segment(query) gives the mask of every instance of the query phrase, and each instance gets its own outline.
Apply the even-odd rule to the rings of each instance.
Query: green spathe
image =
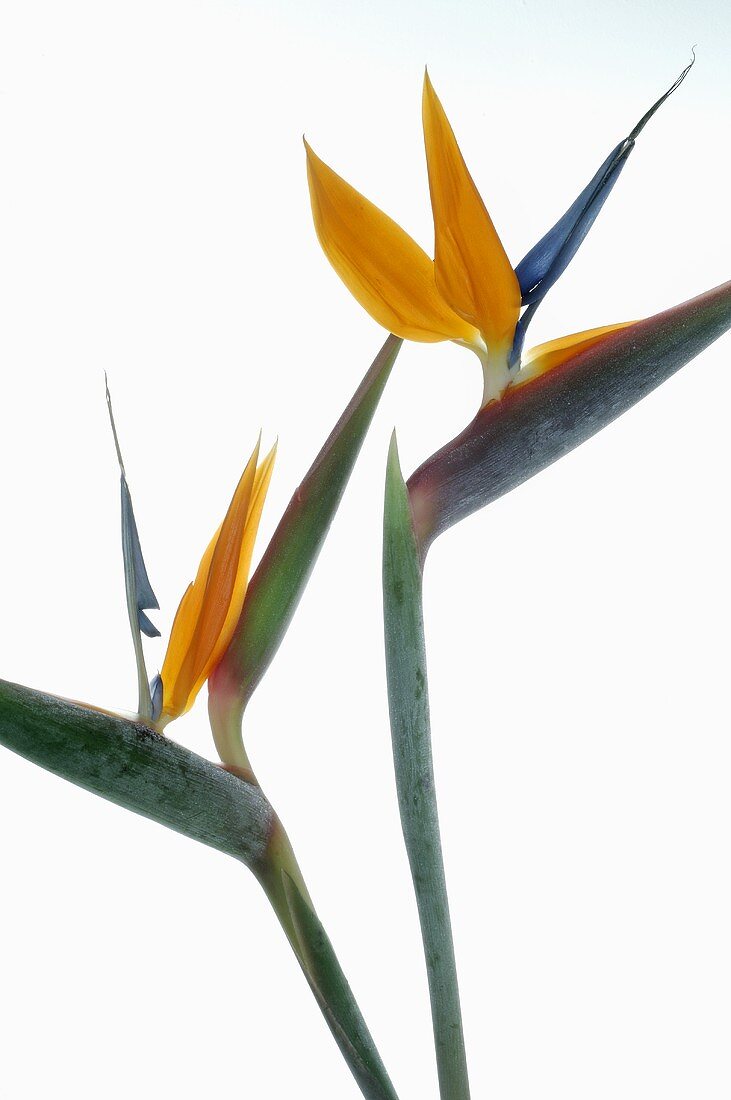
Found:
[[[407,483],[423,559],[434,538],[475,511],[522,483],[591,437],[665,381],[731,327],[731,281],[689,301],[619,331],[534,380],[508,389],[501,399],[484,407],[466,428],[416,470]]]

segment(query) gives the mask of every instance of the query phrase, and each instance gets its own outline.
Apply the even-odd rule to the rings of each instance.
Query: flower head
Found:
[[[161,726],[185,713],[192,705],[198,693],[226,651],[242,611],[255,539],[273,468],[276,447],[259,463],[259,447],[258,443],[241,477],[223,522],[211,540],[203,556],[195,579],[188,587],[178,607],[161,673],[157,693],[158,703],[156,716]]]
[[[574,256],[617,179],[640,132],[664,100],[680,85],[693,62],[626,137],[619,143],[562,218],[513,269],[464,160],[446,114],[426,73],[423,87],[422,116],[434,230],[434,257],[433,261],[406,232],[327,166],[305,142],[311,203],[318,238],[330,262],[353,295],[378,322],[402,338],[427,342],[452,340],[473,350],[481,360],[484,377],[483,406],[502,395],[508,386],[522,381],[521,356],[525,330],[538,305]],[[589,342],[594,343],[621,326],[604,326],[544,344],[525,357],[531,377],[561,363]]]

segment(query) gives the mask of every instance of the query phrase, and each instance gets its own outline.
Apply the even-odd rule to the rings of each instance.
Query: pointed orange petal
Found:
[[[516,378],[514,385],[518,386],[539,376],[557,367],[573,356],[593,346],[602,342],[603,338],[611,333],[630,326],[637,322],[622,322],[583,331],[546,342],[531,349],[523,356],[521,368]]]
[[[176,614],[162,671],[163,691],[162,721],[178,717],[191,707],[201,687],[227,647],[241,612],[247,585],[249,568],[260,517],[272,472],[276,447],[272,450],[257,469],[258,443],[240,479],[223,522],[206,549],[193,584],[189,586]]]
[[[429,342],[453,339],[472,341],[476,335],[473,327],[452,311],[437,291],[432,261],[413,239],[392,220],[327,166],[305,142],[309,186],[314,223],[321,246],[333,267],[356,299],[379,324],[396,335],[406,339]]]
[[[187,709],[187,702],[190,691],[190,682],[182,680],[180,673],[187,654],[191,646],[204,597],[210,565],[213,556],[220,531],[220,526],[203,555],[194,582],[189,585],[182,598],[175,616],[165,657],[160,675],[163,685],[163,701],[161,717],[163,721],[179,716]]]
[[[212,653],[200,673],[194,689],[195,696],[220,660],[228,647],[241,614],[247,589],[252,555],[262,513],[273,470],[276,453],[276,444],[257,469],[247,511],[245,528],[239,548],[237,569],[225,619]]]
[[[205,591],[191,644],[181,669],[180,678],[189,684],[189,707],[195,697],[202,674],[212,655],[225,621],[229,606],[235,591],[240,549],[246,530],[246,521],[256,472],[258,443],[241,477],[221,527],[209,568]]]
[[[425,74],[422,106],[425,144],[435,231],[435,266],[437,287],[450,306],[466,321],[479,329],[490,351],[507,349],[511,344],[520,309],[521,296],[518,281],[489,215],[466,166],[449,122],[427,74]]]

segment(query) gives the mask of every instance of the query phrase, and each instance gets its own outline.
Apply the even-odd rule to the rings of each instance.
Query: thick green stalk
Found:
[[[398,1100],[326,934],[314,911],[285,831],[250,770],[243,768],[228,770],[202,758],[140,723],[0,680],[0,743],[44,768],[123,807],[154,820],[241,861],[256,875],[274,908],[324,1016],[366,1100]]]
[[[395,772],[403,833],[414,885],[425,952],[441,1100],[468,1100],[470,1094],[456,968],[440,835],[432,757],[427,674],[422,609],[422,576],[408,495],[401,471],[394,437],[390,448],[385,495],[383,564],[384,615],[388,691]]]

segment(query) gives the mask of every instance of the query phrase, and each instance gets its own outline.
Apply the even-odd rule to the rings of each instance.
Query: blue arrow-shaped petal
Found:
[[[610,153],[592,179],[561,218],[527,254],[515,269],[521,291],[523,305],[527,307],[517,327],[512,359],[514,363],[519,359],[527,327],[537,307],[570,263],[600,212],[633,149],[641,131],[664,102],[682,83],[695,61],[694,55],[692,60],[670,87],[643,116],[633,129]]]
[[[150,582],[143,556],[124,465],[115,424],[109,388],[106,384],[106,395],[109,414],[120,471],[122,543],[127,606],[137,666],[139,695],[138,712],[142,718],[153,719],[153,707],[142,648],[141,633],[149,637],[157,637],[161,634],[144,611],[160,608]]]

